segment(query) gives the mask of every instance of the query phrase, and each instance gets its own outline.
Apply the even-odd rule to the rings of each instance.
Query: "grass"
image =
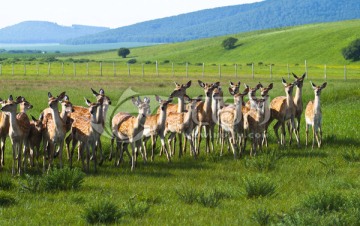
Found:
[[[218,144],[215,152],[207,156],[203,151],[196,161],[187,152],[180,160],[176,155],[169,164],[165,157],[156,155],[154,162],[143,163],[140,156],[135,172],[130,171],[129,159],[125,154],[124,161],[118,169],[113,162],[107,161],[98,169],[98,174],[86,174],[80,187],[76,189],[41,192],[41,182],[46,176],[41,174],[41,167],[27,170],[28,176],[17,177],[6,179],[11,173],[11,148],[10,139],[6,141],[5,166],[0,173],[5,178],[4,189],[11,183],[10,189],[5,190],[4,197],[12,197],[15,201],[5,208],[0,208],[0,225],[40,225],[83,225],[89,223],[84,216],[87,206],[92,215],[107,209],[107,204],[123,214],[116,223],[131,225],[139,224],[146,225],[251,225],[255,224],[314,225],[328,224],[335,222],[350,225],[359,220],[358,201],[360,182],[358,175],[359,163],[356,156],[360,153],[359,128],[356,122],[360,108],[359,79],[350,79],[346,81],[338,79],[328,79],[328,85],[321,94],[321,100],[323,116],[323,144],[322,149],[305,147],[305,135],[304,116],[301,125],[301,148],[294,146],[280,147],[276,144],[272,128],[269,133],[269,147],[252,159],[248,157],[250,145],[247,147],[244,158],[234,160],[232,154],[225,151],[223,156],[219,157]],[[84,106],[83,97],[93,99],[90,88],[98,89],[103,88],[112,101],[107,120],[109,122],[113,114],[119,111],[136,112],[127,98],[135,93],[150,97],[152,111],[157,107],[154,96],[156,94],[166,98],[173,89],[173,80],[184,84],[190,79],[194,82],[188,90],[188,95],[193,97],[204,93],[195,81],[200,78],[196,76],[182,77],[138,77],[90,76],[86,77],[60,76],[12,76],[2,75],[0,82],[0,98],[7,98],[9,94],[25,96],[34,107],[28,113],[38,117],[41,110],[47,107],[47,92],[51,91],[55,96],[65,90],[74,104]],[[323,205],[317,193],[326,189],[331,194],[344,194],[345,206],[336,211],[327,211],[319,217],[313,213],[315,208],[305,205],[314,194],[320,201],[311,205]],[[271,196],[263,194],[261,198],[248,198],[245,194],[247,183],[244,177],[258,185],[264,182],[276,188]],[[272,79],[263,77],[260,81],[264,84],[274,82],[274,89],[270,92],[271,98],[285,94],[279,76]],[[315,97],[308,79],[304,82],[303,97],[304,105]],[[212,75],[208,75],[201,80],[212,82],[219,80],[224,88],[235,77],[225,76],[221,78]],[[110,144],[110,135],[105,132],[102,140],[105,156],[109,156]],[[242,78],[240,82],[255,85],[259,80]],[[320,83],[324,80],[320,77],[312,79],[315,84]],[[74,161],[75,169],[81,169],[81,163]],[[328,195],[329,203],[337,198]],[[98,203],[104,203],[98,209],[94,207]],[[232,97],[226,96],[227,101],[232,103]],[[259,173],[264,180],[257,179]],[[55,165],[60,164],[56,158]]]

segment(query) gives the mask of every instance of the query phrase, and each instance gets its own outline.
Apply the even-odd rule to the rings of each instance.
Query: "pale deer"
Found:
[[[289,135],[290,135],[290,145],[292,138],[292,133],[294,132],[297,142],[298,146],[300,146],[299,139],[295,126],[294,118],[295,118],[296,109],[292,95],[293,91],[293,88],[296,83],[287,83],[283,77],[282,82],[285,89],[286,96],[280,96],[273,99],[270,104],[270,118],[266,126],[266,129],[270,123],[275,119],[278,120],[274,126],[274,131],[279,144],[285,145],[285,122],[290,119],[291,127],[292,131]],[[278,130],[281,125],[282,131],[282,136],[280,140],[278,133]]]
[[[48,96],[48,104],[51,109],[51,113],[44,115],[43,126],[43,146],[44,150],[43,163],[43,172],[45,172],[47,163],[45,162],[48,157],[48,171],[51,170],[56,147],[59,154],[60,162],[60,168],[64,167],[63,166],[62,159],[62,152],[64,143],[64,139],[66,134],[66,122],[60,116],[58,108],[58,104],[65,96],[65,92],[63,92],[56,97],[53,97],[49,91]]]
[[[253,88],[250,87],[246,84],[244,84],[245,88],[247,88],[249,89],[248,96],[249,100],[248,100],[243,108],[243,114],[247,113],[250,109],[254,109],[256,106],[256,93],[261,87],[262,86],[260,82]]]
[[[27,112],[25,111],[27,111],[33,108],[33,107],[24,97],[20,96],[19,95],[16,99],[17,104],[18,103],[20,111],[18,112],[25,113]]]
[[[242,106],[243,96],[247,95],[249,91],[249,88],[246,88],[243,93],[235,93],[235,91],[230,88],[229,89],[230,94],[234,96],[234,106],[230,106],[222,108],[218,113],[218,118],[219,126],[225,131],[229,133],[229,142],[231,146],[233,152],[234,158],[237,158],[237,153],[241,154],[241,148],[242,147],[238,148],[237,141],[237,136],[242,129],[242,117],[243,119],[242,112]],[[222,155],[224,143],[224,132],[221,138],[221,147],[220,154]]]
[[[73,141],[72,149],[70,153],[70,167],[72,167],[72,157],[74,152],[75,146],[78,141],[80,142],[80,154],[82,162],[83,169],[86,173],[90,171],[90,150],[91,148],[91,153],[93,157],[94,165],[94,172],[97,172],[96,142],[98,141],[101,134],[97,132],[103,129],[102,116],[103,118],[103,109],[101,108],[102,102],[91,103],[89,100],[85,99],[85,103],[89,106],[88,110],[91,116],[90,119],[87,116],[83,117],[76,117],[71,126],[72,141]],[[84,162],[84,156],[86,159],[86,168]],[[86,153],[83,152],[86,151]]]
[[[27,147],[28,149],[28,139],[30,128],[30,121],[26,113],[20,112],[22,113],[17,113],[17,106],[19,103],[15,101],[10,97],[8,102],[2,107],[2,111],[9,115],[10,126],[9,129],[9,134],[12,144],[13,154],[12,175],[15,175],[17,172],[20,176],[22,174],[21,163],[21,158],[22,150],[24,153],[24,159],[27,159],[26,152]],[[26,161],[24,161],[24,170],[26,170]],[[17,160],[17,164],[15,164],[16,162]]]
[[[252,141],[252,145],[250,153],[250,156],[255,156],[257,148],[262,149],[262,139],[261,139],[264,133],[265,125],[264,121],[265,117],[265,108],[264,110],[265,104],[264,105],[265,99],[261,98],[259,99],[253,99],[254,103],[252,103],[252,107],[244,116],[244,129],[246,133],[244,145],[245,148],[247,138],[251,137]]]
[[[197,139],[196,152],[198,155],[200,151],[201,135],[201,131],[204,126],[205,130],[205,139],[206,137],[205,148],[206,152],[208,153],[214,149],[214,136],[213,138],[214,131],[210,131],[211,128],[215,128],[211,125],[217,123],[213,121],[212,114],[211,104],[212,100],[212,96],[213,90],[219,86],[220,84],[221,83],[217,82],[213,84],[208,84],[198,80],[198,82],[200,86],[204,90],[205,94],[205,101],[202,101],[197,104],[197,122],[196,122],[198,126],[197,131]],[[210,138],[211,140],[211,147],[210,144]],[[210,137],[211,135],[212,133],[212,137]]]
[[[264,118],[263,123],[264,125],[263,130],[264,128],[263,135],[262,146],[263,146],[265,142],[265,146],[268,147],[267,133],[266,126],[269,120],[270,120],[271,114],[270,107],[269,92],[273,87],[273,83],[271,83],[267,86],[269,87],[264,87],[262,84],[260,88],[261,96],[265,101],[264,102]],[[259,84],[261,84],[260,82]]]
[[[35,158],[37,163],[39,162],[38,160],[40,148],[42,137],[42,128],[43,114],[41,114],[38,120],[35,117],[31,116],[32,120],[30,122],[30,127],[29,138],[30,164],[33,168],[35,164]]]
[[[197,102],[201,100],[202,96],[200,96],[196,99],[192,99],[187,96],[185,96],[189,101],[189,103],[187,107],[187,112],[175,113],[169,113],[167,117],[166,124],[166,132],[169,132],[170,134],[168,138],[168,144],[170,151],[171,149],[171,140],[174,139],[175,135],[178,134],[184,134],[187,140],[189,140],[190,145],[192,154],[195,159],[196,155],[194,141],[192,135],[193,135],[193,131],[197,124],[195,124],[194,120],[196,120],[197,116],[196,108]],[[180,148],[179,155],[180,157],[181,155],[181,150]]]
[[[298,134],[300,134],[300,125],[301,117],[303,110],[302,92],[303,82],[306,76],[306,73],[299,77],[296,74],[292,73],[295,79],[296,87],[296,89],[294,98],[294,102],[296,109],[295,117],[296,121],[296,129]],[[290,123],[288,121],[288,124],[287,122],[289,134],[290,132]],[[299,138],[300,140],[300,135]]]
[[[127,113],[120,112],[115,115],[112,120],[112,130],[113,136],[111,142],[111,150],[113,150],[113,143],[115,138],[117,142],[117,149],[115,155],[115,165],[119,165],[124,151],[128,152],[127,151],[127,147],[130,142],[132,148],[131,163],[131,170],[134,171],[137,159],[137,151],[141,150],[141,140],[144,128],[144,124],[146,119],[146,115],[150,114],[150,105],[149,107],[150,100],[146,96],[142,102],[139,97],[135,99],[133,96],[132,102],[138,109],[138,114],[136,117],[131,115]],[[117,157],[119,152],[119,158]]]
[[[111,104],[111,101],[109,97],[105,95],[105,91],[101,88],[98,92],[91,88],[91,90],[93,94],[96,98],[98,103],[102,102],[101,106],[100,106],[103,112],[102,114],[102,118],[100,120],[103,125],[102,129],[103,127],[104,129],[108,109]],[[70,125],[76,118],[81,117],[87,117],[90,121],[91,115],[87,107],[79,106],[73,106],[73,111],[70,115]],[[96,147],[99,147],[100,151],[100,159],[98,165],[102,165],[104,159],[103,157],[103,153],[100,136],[99,135],[99,139],[96,143]],[[70,133],[66,138],[65,143],[66,141],[66,148],[69,152],[70,148],[69,145],[73,138]],[[78,159],[80,159],[80,148],[78,151]],[[103,130],[99,131],[96,131],[101,135],[103,132]],[[73,145],[74,144],[78,143],[75,141],[73,141]],[[110,158],[111,161],[111,155],[109,158]]]
[[[146,116],[146,120],[144,125],[143,138],[143,144],[145,160],[147,159],[147,154],[146,143],[149,138],[151,138],[152,148],[151,157],[151,161],[154,161],[154,151],[156,144],[156,137],[159,136],[161,141],[161,145],[166,154],[168,159],[170,160],[170,157],[166,148],[165,139],[165,126],[167,115],[167,108],[172,99],[170,98],[167,100],[163,100],[158,96],[156,94],[156,101],[160,103],[159,104],[160,113],[155,114]]]
[[[0,112],[0,138],[1,142],[0,147],[0,154],[1,158],[0,163],[0,170],[5,164],[5,149],[6,139],[8,135],[9,131],[10,124],[9,119],[9,115],[4,112]],[[10,101],[9,99],[7,100],[2,100],[0,97],[0,102],[2,106],[3,107],[6,103]],[[12,96],[10,96],[11,98],[12,100]]]
[[[308,143],[308,134],[309,126],[312,126],[313,135],[312,148],[314,148],[315,138],[316,138],[318,146],[320,149],[322,142],[322,126],[321,128],[322,120],[322,115],[320,103],[320,96],[322,89],[326,88],[327,82],[323,83],[321,86],[317,86],[313,83],[311,82],[312,87],[314,91],[315,97],[314,101],[309,101],[306,107],[305,113],[306,127],[306,147]]]

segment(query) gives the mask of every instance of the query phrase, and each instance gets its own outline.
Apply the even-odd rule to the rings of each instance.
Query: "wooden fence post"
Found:
[[[114,78],[116,75],[116,71],[115,62],[113,62],[113,70]]]
[[[142,77],[144,77],[144,63],[142,63]]]
[[[344,65],[344,80],[347,80],[347,74],[346,65]]]
[[[127,63],[128,71],[128,76],[132,75],[131,74],[130,69],[130,65],[131,64]]]
[[[64,76],[64,62],[62,62],[62,76]]]
[[[102,76],[102,62],[100,62],[100,76]]]
[[[51,63],[49,61],[48,66],[48,75],[50,75],[51,71],[50,72],[51,68]]]
[[[270,62],[270,78],[272,81],[272,64]]]
[[[287,64],[287,68],[288,78],[289,80],[290,76],[289,64]]]
[[[308,78],[308,72],[307,61],[305,59],[305,68],[306,78]]]
[[[326,81],[327,77],[327,66],[325,63],[324,68],[324,78]]]
[[[252,63],[252,79],[254,79],[254,63]]]

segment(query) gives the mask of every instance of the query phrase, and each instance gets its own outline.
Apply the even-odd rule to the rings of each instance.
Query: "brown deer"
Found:
[[[63,166],[62,159],[62,152],[64,143],[64,139],[66,134],[66,122],[60,116],[58,108],[58,104],[65,96],[65,92],[63,92],[56,97],[53,97],[49,91],[48,96],[48,104],[51,109],[51,113],[44,115],[43,124],[43,145],[44,149],[43,164],[43,172],[45,172],[47,163],[45,162],[48,157],[48,171],[51,170],[56,147],[59,154],[60,162],[60,168],[64,167]],[[63,114],[66,114],[65,109]]]
[[[37,162],[39,162],[38,160],[40,148],[40,146],[42,138],[42,128],[43,114],[41,114],[38,120],[35,117],[31,116],[32,120],[30,122],[30,129],[29,136],[28,141],[29,139],[30,159],[30,164],[33,168],[35,164],[35,158]]]
[[[1,110],[9,115],[10,126],[9,129],[9,135],[12,143],[13,153],[12,175],[15,175],[17,172],[20,176],[22,174],[21,163],[21,158],[22,150],[24,153],[24,159],[27,159],[26,154],[26,150],[28,147],[28,139],[30,128],[30,122],[28,116],[24,112],[17,113],[17,106],[19,103],[13,100],[10,95],[9,102],[5,103]],[[24,170],[26,170],[26,161],[24,161]],[[17,164],[14,163],[17,161]]]
[[[102,114],[102,118],[100,120],[103,125],[102,129],[103,128],[104,128],[108,109],[111,104],[111,101],[109,97],[105,95],[105,91],[101,88],[98,92],[91,88],[91,90],[93,94],[96,98],[98,103],[102,102],[101,106],[100,106],[103,112]],[[87,117],[90,121],[91,115],[87,107],[79,106],[73,106],[73,111],[70,115],[70,121],[69,123],[71,127],[71,124],[76,118],[81,117]],[[100,160],[98,164],[102,165],[104,159],[103,157],[103,153],[100,136],[99,135],[99,139],[96,143],[96,147],[99,147],[100,151]],[[66,138],[65,143],[66,141],[66,148],[69,154],[70,146],[70,142],[71,142],[73,138],[70,133]],[[78,159],[80,159],[80,148],[78,151]],[[103,130],[99,131],[96,131],[101,135],[103,132]],[[73,145],[74,144],[78,143],[75,141],[73,141]],[[110,158],[111,161],[111,155],[109,158]]]
[[[86,173],[90,171],[90,148],[93,157],[94,165],[94,172],[97,172],[97,167],[96,146],[96,142],[98,141],[101,134],[97,131],[103,130],[103,126],[102,119],[103,109],[101,108],[102,102],[91,103],[89,100],[85,99],[85,103],[89,106],[88,110],[91,116],[90,119],[86,116],[82,117],[77,117],[73,122],[71,128],[72,139],[73,143],[71,152],[70,153],[70,167],[72,167],[72,158],[76,144],[79,140],[80,144],[80,154],[82,162],[83,169]],[[84,162],[84,157],[86,157],[86,168]],[[83,152],[86,151],[86,154]]]
[[[256,154],[256,150],[259,146],[260,152],[262,148],[262,139],[261,139],[264,133],[265,127],[265,121],[264,123],[265,115],[265,103],[264,105],[265,99],[261,98],[259,99],[254,99],[252,104],[252,108],[244,115],[244,129],[246,132],[244,147],[246,146],[246,141],[248,137],[252,137],[252,145],[250,153],[250,156],[255,156]]]
[[[170,152],[174,152],[171,149],[171,142],[174,138],[176,134],[184,134],[187,140],[189,140],[190,145],[192,154],[196,159],[196,154],[195,149],[193,137],[192,138],[194,128],[196,127],[194,120],[196,120],[197,116],[197,112],[196,107],[197,103],[201,100],[202,96],[200,96],[196,99],[192,99],[187,96],[185,96],[189,101],[188,107],[187,105],[188,110],[187,112],[175,113],[169,113],[167,117],[166,123],[166,127],[165,132],[169,132],[170,134],[168,138],[168,143]],[[181,150],[180,148],[179,155],[180,157],[181,155]]]
[[[215,127],[211,126],[217,122],[213,122],[211,105],[212,97],[211,97],[214,89],[218,87],[221,83],[217,82],[213,84],[208,84],[198,80],[200,87],[202,87],[205,93],[205,101],[202,101],[197,104],[197,122],[198,126],[197,131],[197,139],[196,152],[198,155],[200,151],[201,135],[201,131],[204,126],[205,130],[205,139],[206,137],[205,149],[207,153],[214,149],[214,137],[211,137],[211,148],[210,145],[210,135],[208,134],[214,134],[214,132],[209,130]]]
[[[245,88],[247,88],[249,89],[248,96],[249,100],[248,100],[243,108],[243,114],[247,113],[250,109],[254,109],[256,106],[256,93],[261,87],[262,86],[260,82],[253,88],[250,87],[246,84],[244,84]]]
[[[167,115],[167,108],[172,99],[170,98],[167,100],[163,100],[158,96],[156,94],[156,101],[160,103],[159,104],[160,113],[158,113],[154,115],[148,115],[145,122],[144,126],[143,137],[143,144],[145,160],[146,160],[147,156],[146,143],[149,138],[151,138],[152,146],[151,162],[152,161],[154,161],[154,151],[156,144],[156,137],[159,136],[161,141],[161,145],[167,156],[168,160],[170,160],[170,157],[166,148],[165,139],[165,126]]]
[[[315,97],[314,101],[309,101],[306,107],[305,113],[306,127],[306,147],[308,143],[308,134],[309,126],[313,126],[312,127],[313,134],[312,149],[314,148],[315,138],[316,138],[318,146],[320,149],[322,142],[322,130],[321,126],[322,122],[322,115],[320,103],[320,98],[321,90],[325,88],[327,84],[326,82],[321,85],[322,86],[317,86],[313,83],[311,82],[312,87],[314,91]]]
[[[8,135],[9,131],[10,124],[9,119],[9,115],[4,112],[0,112],[0,138],[1,142],[0,147],[0,154],[1,158],[0,163],[0,170],[5,164],[5,149],[6,139]],[[3,108],[3,105],[4,107],[6,103],[11,101],[10,99],[6,100],[2,100],[0,97],[0,102]],[[11,98],[12,100],[12,96],[10,96]]]
[[[249,88],[246,88],[243,93],[235,93],[235,91],[230,88],[229,89],[230,94],[234,96],[234,106],[230,106],[222,108],[218,113],[219,126],[225,131],[229,133],[229,142],[231,146],[233,152],[234,158],[237,158],[237,153],[241,154],[241,146],[239,150],[237,143],[237,136],[242,129],[242,116],[242,106],[243,96],[247,95],[249,91]],[[224,133],[221,139],[221,149],[220,154],[222,155],[224,143]]]
[[[115,156],[115,165],[119,165],[124,151],[128,152],[127,151],[127,147],[130,142],[132,148],[131,163],[131,170],[134,171],[137,159],[137,151],[141,149],[141,140],[144,128],[144,124],[146,119],[146,115],[150,114],[150,105],[149,107],[150,100],[146,96],[142,102],[139,97],[137,99],[133,97],[132,102],[138,109],[138,114],[136,117],[131,115],[127,113],[120,112],[115,115],[112,120],[112,129],[113,137],[111,140],[112,151],[113,147],[114,140],[116,137],[117,144],[117,148]],[[116,153],[120,153],[119,158],[117,158],[118,154]]]
[[[283,77],[282,82],[285,89],[286,96],[280,96],[273,99],[270,104],[270,118],[266,126],[266,129],[270,123],[275,119],[278,120],[274,126],[274,130],[279,144],[285,145],[285,121],[290,120],[291,125],[291,129],[294,133],[297,141],[298,146],[300,146],[298,135],[295,126],[294,118],[295,118],[296,109],[292,95],[293,91],[293,88],[296,83],[287,83]],[[278,134],[278,130],[281,125],[282,130],[282,134],[281,141]],[[290,133],[290,142],[292,139],[292,133]]]
[[[266,147],[268,147],[267,133],[266,126],[267,123],[271,116],[270,105],[269,94],[268,94],[271,89],[273,89],[273,83],[271,83],[267,86],[269,87],[265,87],[260,83],[258,83],[262,86],[260,88],[261,96],[264,100],[264,118],[263,123],[265,123],[264,127],[262,144],[261,145],[263,146],[265,142]]]
[[[171,98],[175,98],[176,97],[178,98],[178,102],[177,104],[173,103],[169,103],[167,107],[167,113],[174,112],[183,112],[185,109],[184,96],[186,95],[186,91],[191,85],[191,80],[184,84],[178,84],[177,82],[173,82],[175,83],[175,88],[171,94],[170,95]],[[160,114],[161,110],[159,107],[156,114]]]

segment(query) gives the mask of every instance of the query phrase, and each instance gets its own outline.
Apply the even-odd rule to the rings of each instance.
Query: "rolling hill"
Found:
[[[71,38],[74,38],[86,35],[97,33],[108,30],[110,28],[79,25],[72,25],[71,27],[65,26],[61,26],[55,23],[43,21],[25,21],[12,26],[7,27],[0,29],[0,43],[59,43]]]
[[[99,33],[77,38],[69,39],[64,43],[71,44],[112,43],[129,41],[132,42],[150,42],[165,43],[178,42],[203,38],[232,34],[249,31],[260,30],[315,23],[347,20],[360,18],[360,5],[358,0],[320,0],[316,1],[310,0],[267,0],[261,2],[216,8],[204,10],[140,23],[129,26],[112,29]]]

